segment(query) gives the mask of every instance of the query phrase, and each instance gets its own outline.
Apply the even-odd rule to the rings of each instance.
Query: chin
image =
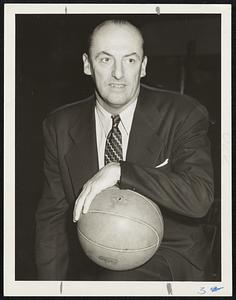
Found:
[[[116,96],[112,95],[108,95],[106,98],[106,103],[110,105],[117,105],[127,102],[124,99],[124,97],[122,97],[115,95]]]
[[[108,104],[113,107],[116,108],[121,108],[128,104],[129,101],[109,101],[109,103]]]

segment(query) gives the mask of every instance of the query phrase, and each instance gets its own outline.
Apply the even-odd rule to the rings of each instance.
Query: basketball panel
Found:
[[[86,215],[82,216],[78,223],[79,229],[86,237],[90,240],[106,247],[110,247],[116,249],[124,249],[133,250],[141,249],[155,245],[159,244],[159,238],[154,230],[149,226],[144,223],[134,220],[108,213],[92,213],[88,212]]]
[[[106,249],[98,245],[92,244],[91,246],[91,242],[85,239],[81,235],[80,241],[83,246],[88,257],[97,264],[107,269],[120,271],[123,270],[130,270],[139,267],[145,263],[154,255],[157,250],[157,245],[150,248],[145,250],[133,251],[117,251],[110,249]]]
[[[132,218],[141,220],[154,228],[157,232],[161,238],[163,234],[163,221],[161,213],[158,207],[154,202],[139,194],[135,192],[128,190],[120,190],[116,188],[112,187],[103,191],[99,194],[95,198],[90,207],[90,211],[103,211],[110,212]]]

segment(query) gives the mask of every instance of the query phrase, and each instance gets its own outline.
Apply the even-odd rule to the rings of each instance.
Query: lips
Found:
[[[113,88],[116,88],[121,89],[125,87],[127,85],[120,83],[110,83],[109,86]]]

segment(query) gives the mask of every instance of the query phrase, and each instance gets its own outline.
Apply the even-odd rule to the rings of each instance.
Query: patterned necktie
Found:
[[[118,162],[123,159],[122,150],[122,136],[118,126],[121,120],[119,115],[114,115],[116,116],[112,116],[112,127],[107,137],[105,148],[105,155],[104,159],[105,161],[105,165],[111,162]]]

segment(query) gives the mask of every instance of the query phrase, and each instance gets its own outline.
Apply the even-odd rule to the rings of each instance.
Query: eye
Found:
[[[133,58],[128,58],[128,62],[131,64],[133,64],[137,61]]]
[[[108,63],[112,60],[108,57],[103,57],[102,59],[101,57],[101,62],[106,63]]]

